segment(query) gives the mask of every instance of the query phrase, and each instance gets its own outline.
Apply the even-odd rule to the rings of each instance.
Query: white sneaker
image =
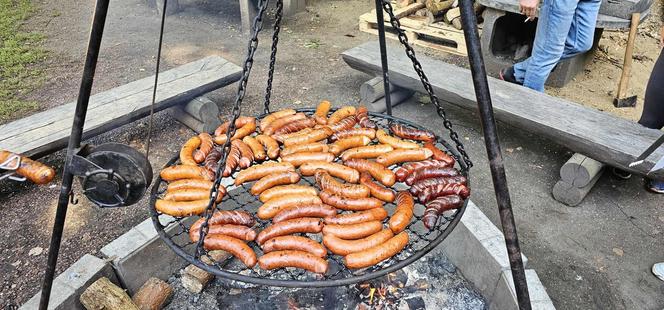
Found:
[[[660,280],[664,281],[664,263],[657,263],[653,265],[652,270],[653,274],[659,278]]]

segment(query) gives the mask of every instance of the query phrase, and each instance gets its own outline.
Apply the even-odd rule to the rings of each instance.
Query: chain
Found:
[[[390,23],[397,32],[399,41],[404,45],[408,58],[412,61],[413,67],[420,79],[424,88],[428,94],[432,103],[436,106],[438,115],[443,118],[443,126],[450,131],[449,135],[451,139],[455,144],[463,160],[469,168],[473,166],[473,164],[468,155],[463,144],[459,138],[458,134],[452,129],[452,124],[447,117],[445,109],[442,106],[438,98],[434,93],[433,89],[420,63],[417,59],[414,50],[409,43],[406,35],[400,24],[399,20],[395,17],[390,0],[381,0],[383,4],[384,9],[390,17]]]
[[[246,88],[254,60],[253,58],[258,45],[258,33],[262,30],[264,13],[269,3],[269,0],[259,0],[258,8],[258,12],[253,22],[252,31],[252,35],[248,45],[247,55],[243,65],[243,74],[239,84],[234,105],[232,110],[227,133],[227,138],[221,150],[221,159],[219,160],[214,182],[211,189],[210,198],[205,219],[200,228],[199,239],[196,245],[196,250],[195,257],[198,258],[202,255],[203,242],[208,232],[209,225],[208,223],[213,213],[214,206],[218,195],[218,188],[221,182],[222,176],[222,171],[225,166],[230,149],[231,137],[235,134],[236,130],[235,121],[240,117],[241,109],[241,104],[246,92]]]
[[[264,103],[264,113],[266,114],[270,112],[269,108],[270,104],[270,100],[272,89],[272,85],[273,79],[276,60],[277,48],[278,43],[279,39],[280,26],[282,18],[283,6],[283,0],[277,0],[276,5],[275,19],[274,26],[274,30],[272,40],[271,53],[269,67],[267,84]]]

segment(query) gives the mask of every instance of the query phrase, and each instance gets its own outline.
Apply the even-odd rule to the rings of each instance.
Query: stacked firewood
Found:
[[[398,18],[404,17],[412,14],[416,16],[426,17],[427,24],[443,22],[452,26],[457,29],[462,29],[460,15],[459,0],[396,0],[395,4],[397,9],[396,14]],[[481,17],[481,13],[485,7],[475,1],[474,6],[474,10],[478,17]]]

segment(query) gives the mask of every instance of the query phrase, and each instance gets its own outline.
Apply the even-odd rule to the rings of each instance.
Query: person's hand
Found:
[[[521,13],[532,19],[536,17],[539,3],[539,0],[519,0],[519,4]]]

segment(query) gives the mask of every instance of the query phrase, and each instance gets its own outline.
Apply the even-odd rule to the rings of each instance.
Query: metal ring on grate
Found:
[[[425,207],[417,202],[414,211],[414,216],[405,231],[409,234],[410,242],[399,254],[372,267],[354,270],[345,267],[342,257],[329,252],[328,257],[329,266],[327,274],[321,275],[294,268],[281,268],[273,270],[263,270],[257,265],[250,270],[232,257],[225,261],[215,262],[204,249],[204,255],[199,258],[194,257],[196,244],[190,241],[188,227],[199,217],[175,218],[161,214],[155,210],[155,202],[165,191],[167,183],[158,177],[151,191],[150,204],[150,211],[154,225],[159,235],[175,253],[196,266],[214,275],[233,280],[260,285],[287,287],[324,287],[349,285],[373,279],[401,269],[428,253],[444,240],[457,225],[466,208],[469,199],[466,199],[462,208],[445,212],[440,216],[436,227],[430,230],[424,227],[422,220]],[[258,198],[250,193],[251,183],[236,187],[227,185],[228,193],[216,207],[220,210],[244,210],[254,215],[262,203]],[[426,129],[411,122],[383,114],[369,113],[370,118],[381,128],[387,129],[390,123],[398,123],[419,129]],[[457,152],[445,141],[438,136],[437,146],[453,155],[457,161],[457,167],[463,175],[468,176],[468,168]],[[254,228],[259,231],[271,225],[271,220],[262,220],[257,218],[257,224]],[[312,177],[303,177],[299,184],[316,185]],[[248,244],[254,249],[259,258],[263,253],[259,246],[253,241]],[[387,203],[383,206],[391,215],[396,206],[392,203]],[[320,234],[307,234],[306,236],[320,242],[322,238]],[[392,189],[404,190],[408,188],[405,184],[397,183]],[[176,164],[180,157],[176,156],[165,165],[170,166]],[[233,176],[223,179],[222,184],[232,184]],[[314,109],[300,109],[298,111],[313,115]]]

